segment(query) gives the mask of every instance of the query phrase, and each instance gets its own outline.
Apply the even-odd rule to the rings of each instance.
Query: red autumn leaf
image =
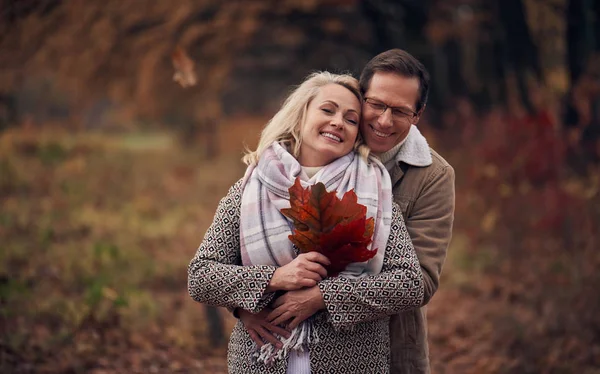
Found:
[[[290,240],[300,249],[301,253],[316,251],[330,258],[331,264],[327,269],[330,276],[334,276],[345,269],[349,263],[367,261],[375,255],[377,250],[370,250],[366,247],[371,243],[374,227],[374,222],[373,218],[366,219],[366,207],[358,203],[356,194],[352,190],[345,193],[341,200],[336,196],[335,191],[328,192],[321,182],[305,189],[302,187],[298,177],[293,186],[289,188],[291,208],[281,210],[282,214],[291,219],[294,225],[293,234],[289,236]]]
[[[345,269],[350,263],[357,262],[363,262],[372,258],[376,253],[377,249],[370,251],[367,247],[371,242],[371,238],[373,231],[373,218],[366,219],[363,217],[344,224],[339,224],[330,232],[322,234],[320,239],[321,249],[322,253],[330,259],[331,263],[327,270],[330,276],[335,276]]]

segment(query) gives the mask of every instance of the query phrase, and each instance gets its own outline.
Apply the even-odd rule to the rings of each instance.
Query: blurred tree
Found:
[[[33,13],[38,12],[44,14],[49,13],[61,3],[61,0],[0,0],[0,21],[0,30],[7,31],[11,25]],[[7,32],[0,32],[0,41],[2,37],[7,35]]]
[[[223,345],[226,341],[224,333],[224,326],[222,318],[220,312],[220,308],[216,308],[205,304],[204,308],[206,316],[209,333],[209,340],[213,347],[218,347]]]
[[[539,61],[538,49],[531,36],[528,25],[526,20],[525,11],[522,0],[499,0],[496,4],[496,9],[498,13],[499,27],[501,27],[504,38],[500,39],[504,44],[503,49],[505,52],[503,60],[506,70],[515,74],[518,88],[519,99],[523,104],[528,112],[532,113],[534,109],[530,99],[528,83],[529,77],[534,78],[539,82],[544,80],[543,75]]]
[[[373,39],[371,25],[359,11],[356,0],[343,1],[337,0],[322,0],[310,2],[289,0],[284,2],[271,1],[269,6],[258,15],[256,31],[248,40],[246,45],[236,57],[233,73],[229,78],[223,102],[225,111],[230,114],[244,112],[258,113],[273,112],[279,107],[288,87],[299,83],[311,72],[317,70],[329,70],[335,72],[350,72],[356,75],[360,73],[360,68],[373,54],[377,44]]]
[[[564,121],[570,132],[572,141],[570,145],[571,164],[575,169],[585,171],[585,166],[589,161],[600,162],[600,5],[598,1],[586,0],[569,0],[567,8],[567,58],[570,80],[570,89],[567,97]]]
[[[531,81],[545,81],[551,69],[565,69],[564,57],[573,83],[580,74],[591,52],[598,50],[600,2],[591,0],[511,0],[501,1],[465,0],[337,0],[233,1],[224,3],[213,0],[181,0],[177,7],[161,2],[144,2],[149,6],[139,7],[136,2],[105,1],[0,0],[0,88],[3,94],[20,98],[23,82],[50,79],[74,109],[69,112],[74,121],[87,116],[95,101],[106,100],[116,104],[110,110],[127,112],[126,120],[143,117],[148,124],[165,118],[165,124],[181,130],[182,138],[191,142],[202,141],[208,158],[218,152],[214,148],[221,118],[234,114],[273,112],[279,105],[287,87],[297,83],[312,70],[323,69],[359,74],[363,65],[375,54],[389,48],[405,48],[426,64],[432,75],[431,109],[454,109],[456,99],[467,98],[480,110],[507,103],[507,80],[512,77],[518,103],[532,111],[528,86]],[[197,63],[198,85],[184,90],[174,85],[168,55],[180,43]],[[563,31],[565,12],[568,16],[568,29]],[[47,95],[42,95],[48,102],[56,99]]]
[[[0,91],[0,131],[9,126],[17,122],[17,110],[16,101],[14,97],[8,94],[4,94]]]
[[[360,2],[361,10],[369,22],[370,26],[373,30],[373,34],[375,38],[369,49],[374,54],[378,53],[391,48],[401,48],[409,50],[417,56],[428,54],[427,41],[423,32],[428,20],[428,10],[432,1],[402,0],[365,0]]]
[[[598,19],[600,15],[600,6],[597,1],[589,0],[568,0],[566,19],[567,17],[567,46],[568,54],[567,58],[571,82],[576,82],[582,73],[588,60],[593,52],[600,49],[598,42],[600,23]]]

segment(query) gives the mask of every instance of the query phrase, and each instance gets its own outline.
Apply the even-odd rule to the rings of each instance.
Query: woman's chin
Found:
[[[301,154],[298,158],[298,160],[302,166],[309,167],[321,167],[327,165],[341,157],[345,156],[352,151],[352,149],[348,150],[333,149],[330,147],[321,147],[312,151],[317,156],[313,158],[305,157]]]

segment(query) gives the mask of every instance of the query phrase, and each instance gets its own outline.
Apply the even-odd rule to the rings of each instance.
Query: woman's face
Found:
[[[349,89],[337,84],[329,84],[320,88],[319,92],[309,104],[306,113],[305,121],[302,125],[300,133],[301,139],[300,153],[298,159],[302,166],[324,166],[352,151],[358,134],[358,126],[361,112],[361,105],[357,97]]]

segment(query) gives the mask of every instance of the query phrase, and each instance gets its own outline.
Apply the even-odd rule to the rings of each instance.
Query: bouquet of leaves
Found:
[[[371,243],[374,229],[374,218],[366,218],[366,207],[358,203],[356,193],[352,190],[346,192],[340,200],[334,191],[328,193],[323,183],[318,183],[305,189],[301,187],[300,179],[296,178],[294,185],[289,188],[291,208],[282,209],[281,213],[292,220],[294,225],[293,234],[288,237],[299,249],[301,253],[316,251],[323,254],[331,261],[331,265],[326,267],[329,276],[336,276],[346,268],[350,263],[367,261],[376,255],[377,249],[370,250],[366,247]]]

